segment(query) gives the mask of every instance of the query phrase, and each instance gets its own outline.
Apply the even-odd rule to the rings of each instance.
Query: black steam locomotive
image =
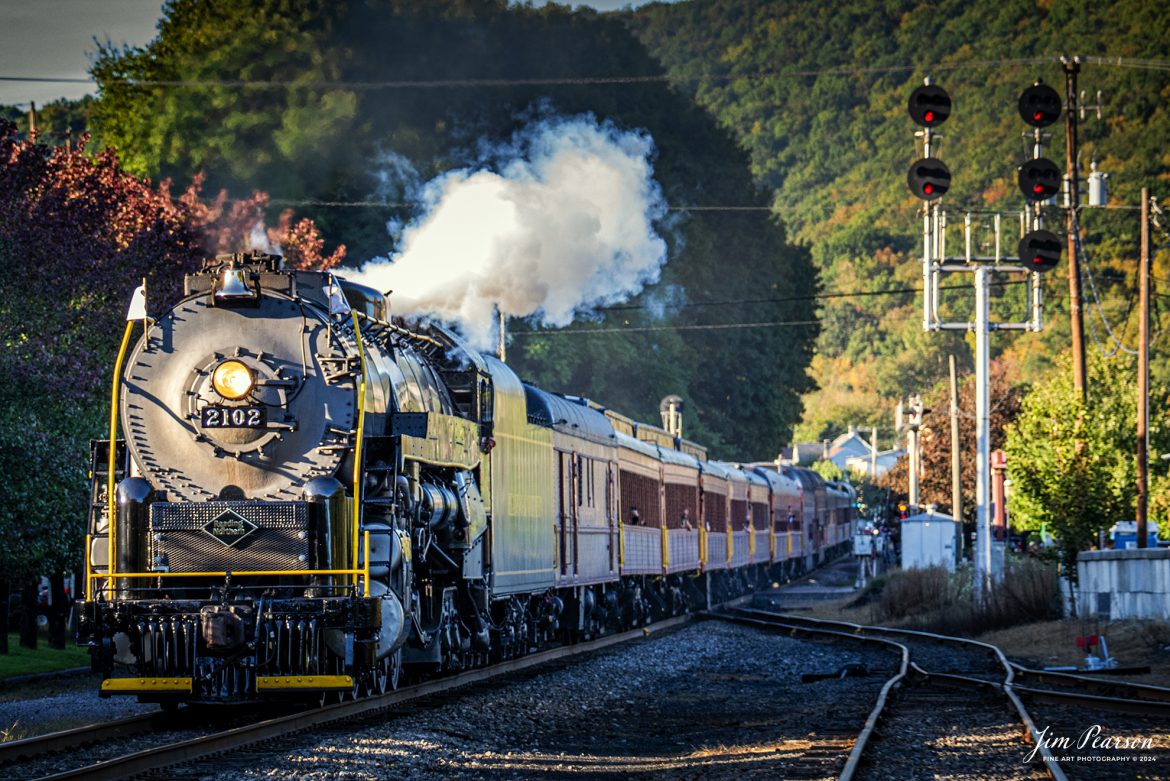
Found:
[[[717,463],[678,430],[639,423],[584,399],[554,395],[523,383],[503,362],[470,349],[438,325],[412,330],[391,319],[384,295],[327,273],[286,270],[278,257],[255,254],[219,257],[185,280],[184,298],[148,326],[131,349],[131,321],[116,366],[110,439],[94,444],[92,505],[87,540],[86,600],[80,604],[79,642],[88,643],[103,695],[130,694],[163,704],[250,701],[290,695],[315,698],[385,691],[405,672],[418,675],[457,670],[644,623],[812,566],[851,539],[854,497],[847,485],[827,484],[810,470]]]

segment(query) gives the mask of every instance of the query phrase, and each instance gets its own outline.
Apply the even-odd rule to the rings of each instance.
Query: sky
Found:
[[[0,0],[0,105],[15,105],[26,109],[31,101],[40,106],[59,98],[76,99],[95,91],[87,72],[97,50],[97,41],[116,45],[142,46],[154,38],[163,0]],[[569,1],[573,7],[587,5],[602,11],[644,4],[648,0],[590,0],[586,2]],[[70,83],[83,80],[87,83]]]

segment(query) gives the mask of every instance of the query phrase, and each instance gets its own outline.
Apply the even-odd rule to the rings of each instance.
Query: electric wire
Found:
[[[1107,348],[1103,343],[1091,313],[1088,319],[1093,340],[1100,354],[1106,358],[1111,358],[1117,355],[1119,351],[1135,356],[1139,351],[1127,347],[1116,335],[1105,312],[1097,289],[1088,254],[1080,237],[1079,226],[1074,212],[1073,222],[1074,242],[1074,250],[1079,261],[1079,271],[1083,279],[1088,281],[1096,309],[1105,331],[1112,343],[1112,348]],[[1132,310],[1132,296],[1130,296],[1130,306],[1125,317],[1126,325]]]
[[[946,62],[864,66],[851,65],[823,68],[764,69],[745,73],[724,73],[612,75],[544,77],[358,80],[206,79],[108,79],[102,87],[117,86],[152,88],[189,88],[212,87],[259,89],[348,89],[364,91],[390,89],[448,89],[521,87],[625,85],[668,82],[685,83],[798,79],[853,75],[949,71],[1011,67],[1033,67],[1059,63],[1060,57],[1029,57]],[[1094,56],[1082,58],[1084,62],[1105,67],[1170,72],[1170,60]],[[96,84],[93,78],[16,76],[0,76],[0,82]]]

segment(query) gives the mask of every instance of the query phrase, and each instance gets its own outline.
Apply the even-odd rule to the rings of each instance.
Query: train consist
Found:
[[[325,273],[285,270],[278,257],[254,254],[219,257],[185,280],[184,298],[149,325],[131,348],[131,321],[118,355],[109,440],[95,443],[85,599],[79,606],[79,641],[89,644],[103,695],[130,695],[164,704],[251,701],[290,695],[315,698],[383,691],[397,684],[401,672],[424,675],[490,663],[539,648],[644,624],[809,568],[849,544],[855,499],[849,486],[826,483],[811,470],[714,462],[702,446],[582,399],[556,395],[525,384],[503,362],[470,349],[441,326],[412,331],[392,321],[384,295]]]

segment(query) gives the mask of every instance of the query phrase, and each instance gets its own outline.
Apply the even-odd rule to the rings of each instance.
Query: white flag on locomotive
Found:
[[[134,290],[132,298],[126,317],[128,321],[147,319],[146,300],[146,293],[145,284],[142,284]]]

